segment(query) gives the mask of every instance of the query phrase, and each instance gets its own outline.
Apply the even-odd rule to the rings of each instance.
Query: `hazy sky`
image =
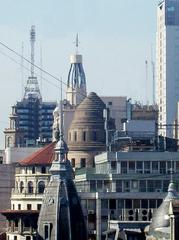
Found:
[[[36,25],[36,64],[40,65],[40,45],[42,49],[42,56],[43,68],[58,77],[62,77],[64,82],[66,82],[69,68],[69,55],[75,51],[75,47],[74,42],[76,33],[78,33],[80,44],[79,51],[83,56],[83,63],[87,80],[87,92],[94,91],[99,95],[114,95],[131,97],[134,100],[138,100],[145,102],[147,98],[151,101],[152,99],[152,75],[150,62],[151,60],[151,45],[155,46],[156,20],[156,12],[157,0],[124,0],[32,0],[28,1],[20,0],[1,0],[0,29],[0,41],[6,44],[11,48],[20,53],[22,48],[22,41],[24,45],[24,57],[30,58],[29,37],[29,32],[31,25]],[[8,117],[11,111],[11,106],[21,99],[23,93],[22,88],[22,81],[24,84],[29,74],[28,70],[23,69],[23,82],[22,79],[22,68],[15,61],[21,63],[21,59],[16,56],[0,45],[0,79],[1,83],[0,106],[0,147],[4,148],[4,136],[3,131],[5,127],[8,127]],[[60,94],[59,89],[51,84],[58,84],[55,80],[44,74],[43,76],[51,83],[39,80],[39,84],[42,88],[42,95],[44,100],[57,100]],[[146,58],[148,61],[148,83],[146,84],[145,64]],[[149,93],[146,99],[146,85]],[[28,64],[23,64],[28,68]]]

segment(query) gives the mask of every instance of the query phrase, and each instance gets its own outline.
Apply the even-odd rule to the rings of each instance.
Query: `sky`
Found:
[[[1,4],[0,25],[0,42],[22,55],[22,44],[23,46],[23,57],[30,59],[30,39],[29,34],[31,25],[35,25],[36,29],[35,63],[55,76],[60,78],[61,77],[66,84],[70,65],[69,60],[69,55],[75,53],[75,37],[78,32],[79,38],[79,53],[83,55],[83,64],[86,76],[88,92],[95,91],[98,95],[113,96],[126,96],[134,101],[139,101],[143,103],[152,102],[152,80],[151,55],[155,59],[156,12],[158,0],[124,0],[43,0],[32,0],[28,1],[20,0],[8,0],[4,1],[0,0]],[[11,112],[11,106],[22,99],[25,84],[30,72],[26,69],[31,69],[27,63],[0,44],[0,80],[1,84],[0,103],[0,148],[4,148],[4,137],[3,130],[9,126],[9,115]],[[58,100],[60,97],[59,83],[54,79],[43,73],[43,80],[40,79],[40,72],[36,69],[36,74],[39,80],[43,100]],[[146,79],[146,59],[148,61],[147,82]],[[63,86],[65,96],[66,86]],[[25,68],[21,68],[22,62]]]

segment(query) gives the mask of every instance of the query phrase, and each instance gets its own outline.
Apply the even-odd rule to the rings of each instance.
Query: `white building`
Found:
[[[179,100],[179,0],[163,0],[158,4],[157,15],[157,20],[156,55],[156,87],[157,91],[156,93],[157,99],[157,103],[159,107],[159,116],[158,120],[159,126],[159,134],[162,134],[163,136],[172,137],[173,133],[172,126],[177,116],[177,103]]]

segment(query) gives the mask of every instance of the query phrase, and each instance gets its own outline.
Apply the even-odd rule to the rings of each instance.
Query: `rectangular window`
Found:
[[[158,173],[158,162],[154,161],[152,163],[152,173]]]
[[[84,158],[83,157],[80,161],[80,166],[81,168],[85,168],[86,166],[86,159]]]
[[[83,135],[83,141],[86,141],[86,132],[84,130]]]
[[[41,204],[37,204],[37,210],[40,211],[41,209]]]
[[[130,192],[130,181],[128,180],[124,180],[123,182],[124,188],[124,192]]]
[[[71,160],[71,164],[74,169],[75,166],[75,158],[72,158]]]
[[[127,162],[121,162],[121,173],[127,173]]]
[[[149,174],[150,174],[150,161],[146,161],[145,163],[144,161],[144,173]]]
[[[96,192],[96,181],[95,180],[91,180],[90,183],[90,192]]]
[[[108,200],[106,199],[102,199],[101,202],[101,209],[108,209]]]
[[[31,210],[32,206],[31,204],[27,204],[27,210]]]
[[[18,204],[18,210],[21,210],[21,204]]]
[[[122,192],[122,180],[116,180],[116,192]]]
[[[117,161],[111,161],[111,170],[116,170],[117,163],[115,162]]]
[[[136,164],[136,172],[139,173],[143,173],[143,162],[141,161],[137,161]]]
[[[135,162],[133,161],[129,161],[129,173],[135,173]]]

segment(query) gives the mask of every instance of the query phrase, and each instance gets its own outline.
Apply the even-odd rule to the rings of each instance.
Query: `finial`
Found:
[[[173,160],[171,158],[171,162],[170,175],[171,175],[170,178],[170,182],[173,183],[173,175],[174,171],[173,166]]]
[[[76,50],[76,54],[78,54],[79,40],[78,33],[77,33],[75,42]]]

